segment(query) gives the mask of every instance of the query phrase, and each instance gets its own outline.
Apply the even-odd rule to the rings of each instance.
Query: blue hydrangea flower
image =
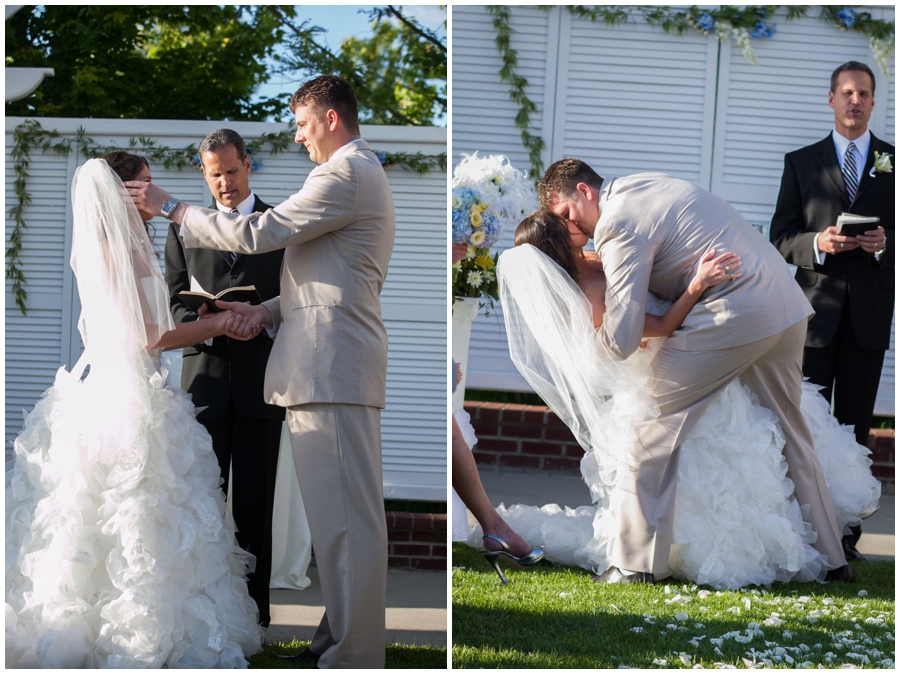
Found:
[[[192,156],[190,160],[192,165],[198,168],[202,168],[202,165],[199,151]]]
[[[499,239],[501,232],[500,220],[492,210],[487,210],[482,215],[482,230],[485,234],[485,239],[481,247],[489,248],[495,244]]]
[[[248,157],[250,161],[251,172],[258,171],[263,165],[263,161],[257,158],[252,154],[248,152]]]
[[[715,20],[708,12],[704,12],[697,20],[697,24],[701,30],[705,31],[709,31],[713,29],[715,24]]]
[[[453,209],[452,216],[452,240],[454,244],[467,243],[472,232],[472,228],[469,222],[469,218],[459,209]]]
[[[839,25],[843,28],[848,29],[852,27],[855,21],[856,15],[855,11],[850,7],[844,7],[838,12],[837,16],[839,21]]]
[[[452,214],[452,238],[454,243],[459,244],[468,242],[473,230],[470,220],[470,210],[473,205],[479,202],[477,194],[471,189],[466,187],[458,187],[453,189],[451,198]]]
[[[384,166],[387,160],[387,153],[383,151],[378,151],[374,153],[377,158],[381,164],[383,166]]]
[[[776,24],[769,25],[764,21],[759,21],[754,28],[749,31],[750,36],[754,39],[769,38],[776,32]]]

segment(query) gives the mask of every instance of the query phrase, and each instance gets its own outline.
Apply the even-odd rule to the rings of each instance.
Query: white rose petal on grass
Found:
[[[630,628],[632,632],[639,633],[643,632],[644,630],[644,628],[639,626],[635,627]]]
[[[733,607],[729,607],[726,612],[736,613],[734,614],[740,615],[741,611],[740,607],[735,606]]]
[[[867,591],[863,589],[858,592],[858,596],[861,597],[867,597],[868,595]]]
[[[677,614],[676,613],[675,619],[680,621],[683,622],[687,620],[689,616],[685,612],[681,612]]]
[[[707,590],[700,590],[697,594],[699,599],[704,599],[709,596],[711,592]]]
[[[833,599],[829,597],[825,597],[824,599],[823,597],[822,603],[825,605],[829,605],[834,604],[834,599]]]
[[[683,652],[679,654],[679,660],[686,666],[690,665],[692,660],[692,656]]]
[[[748,598],[743,598],[743,603],[746,609],[750,611],[751,605],[751,600]]]
[[[665,667],[667,664],[667,660],[665,659],[654,659],[652,662],[653,665]]]

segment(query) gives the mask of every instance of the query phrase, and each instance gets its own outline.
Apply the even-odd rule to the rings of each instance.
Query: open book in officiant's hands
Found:
[[[861,216],[848,213],[841,213],[836,220],[837,234],[842,236],[855,237],[868,231],[877,229],[880,218],[876,216]]]
[[[248,302],[253,305],[260,304],[262,301],[254,285],[229,288],[215,295],[206,292],[201,289],[180,291],[176,294],[182,302],[194,311],[199,311],[200,306],[205,304],[209,312],[218,312],[222,311],[216,304],[217,300],[228,302],[238,302],[243,303]]]

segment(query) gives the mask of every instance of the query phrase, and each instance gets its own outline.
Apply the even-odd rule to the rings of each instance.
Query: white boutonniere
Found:
[[[888,153],[881,153],[875,150],[875,159],[874,164],[869,173],[870,177],[875,177],[876,173],[892,173],[891,155]]]

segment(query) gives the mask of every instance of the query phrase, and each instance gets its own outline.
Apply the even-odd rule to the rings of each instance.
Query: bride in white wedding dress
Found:
[[[501,298],[513,362],[538,394],[566,422],[586,452],[580,468],[596,506],[563,509],[556,505],[500,507],[502,517],[531,544],[546,546],[548,560],[601,572],[609,566],[608,548],[616,534],[617,520],[609,499],[625,466],[623,458],[637,436],[637,428],[658,414],[647,389],[651,360],[663,339],[651,339],[645,348],[621,363],[604,356],[603,348],[595,339],[595,324],[602,319],[604,289],[583,279],[587,272],[603,277],[595,255],[581,252],[571,241],[564,221],[550,214],[543,219],[558,230],[555,247],[544,230],[501,255],[498,266]],[[781,451],[785,440],[774,413],[760,406],[754,394],[737,379],[714,399],[679,450],[674,536],[668,563],[670,575],[719,589],[792,580],[823,580],[828,569],[823,556],[811,546],[816,535],[804,521]],[[870,474],[867,448],[857,445],[851,428],[843,427],[829,414],[827,403],[811,384],[803,384],[802,406],[834,504],[839,526],[856,523],[876,510],[881,484]],[[669,301],[651,295],[647,311],[660,316],[672,305]],[[470,534],[469,543],[477,547],[480,534],[476,527]],[[562,239],[574,254],[558,251]],[[584,277],[578,285],[569,275]],[[554,259],[570,269],[568,274]]]
[[[180,388],[165,386],[166,372],[160,367],[159,348],[194,343],[202,332],[222,333],[234,319],[229,313],[176,330],[168,311],[168,294],[147,232],[120,179],[102,159],[93,159],[77,170],[72,190],[74,227],[71,263],[77,279],[82,311],[78,325],[86,350],[70,373],[62,368],[27,418],[6,473],[6,667],[109,668],[136,667],[226,668],[247,667],[246,657],[259,650],[262,636],[255,604],[248,596],[245,575],[252,558],[236,546],[233,520],[226,510],[218,466],[207,431],[195,420],[192,402]]]

